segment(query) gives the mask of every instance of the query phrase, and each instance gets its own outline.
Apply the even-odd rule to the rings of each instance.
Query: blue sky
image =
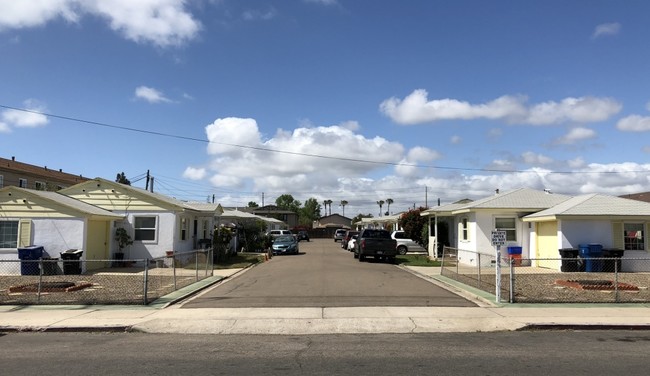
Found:
[[[572,195],[597,192],[615,195],[650,191],[650,82],[647,16],[650,6],[646,1],[541,1],[201,0],[151,0],[143,3],[124,0],[63,0],[40,2],[0,0],[0,156],[86,176],[112,179],[122,170],[133,181],[150,169],[158,191],[181,199],[204,201],[210,195],[226,206],[244,206],[250,201],[270,203],[285,192],[298,199],[347,200],[346,216],[379,212],[376,200],[394,199],[391,212],[425,204],[425,190],[429,205],[492,194],[494,190],[527,187]],[[331,212],[342,212],[335,204]]]

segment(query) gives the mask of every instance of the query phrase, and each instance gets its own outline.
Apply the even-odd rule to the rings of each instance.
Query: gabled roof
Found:
[[[94,218],[122,219],[123,216],[103,209],[98,207],[56,192],[26,189],[12,186],[1,188],[0,192],[18,196],[24,199],[30,199],[37,198],[41,200],[45,203],[49,202],[60,205],[79,213]]]
[[[77,175],[64,172],[62,170],[50,169],[46,167],[41,167],[17,161],[13,157],[10,159],[0,158],[0,170],[9,171],[16,173],[25,173],[51,180],[55,182],[59,182],[67,184],[75,184],[89,179],[79,175]]]
[[[620,217],[650,217],[650,203],[647,203],[629,199],[599,194],[588,194],[571,198],[557,205],[545,210],[524,217],[524,221],[554,220],[559,217],[576,216],[595,216]]]
[[[71,187],[65,188],[59,191],[63,194],[69,194],[76,191],[80,188],[87,186],[100,186],[114,189],[129,195],[153,202],[162,203],[169,207],[180,210],[189,210],[201,212],[209,212],[219,210],[220,205],[216,204],[208,204],[182,201],[162,194],[148,191],[144,189],[112,181],[97,177],[91,180],[77,184]]]
[[[641,192],[643,193],[630,194],[622,195],[618,197],[630,199],[647,202],[650,202],[650,192]]]
[[[570,196],[556,194],[525,188],[520,188],[515,190],[497,194],[471,202],[461,207],[454,210],[454,213],[465,212],[481,209],[519,209],[524,211],[529,210],[542,210],[556,205],[570,198]]]

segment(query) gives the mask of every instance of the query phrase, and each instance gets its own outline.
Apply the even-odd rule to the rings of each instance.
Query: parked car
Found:
[[[391,238],[395,239],[397,243],[397,250],[400,255],[403,255],[410,251],[415,251],[426,252],[426,250],[416,242],[411,239],[407,237],[406,233],[403,231],[395,231],[391,233]]]
[[[343,229],[337,229],[334,234],[334,240],[335,242],[340,241],[343,239],[347,230]]]
[[[359,231],[349,230],[347,230],[342,240],[341,241],[341,247],[344,249],[348,249],[348,243],[352,237],[354,235],[358,235]]]
[[[274,238],[272,246],[272,251],[274,255],[289,254],[299,254],[299,247],[298,242],[293,235],[281,235]]]
[[[377,259],[385,259],[394,263],[396,259],[397,251],[397,241],[391,238],[391,233],[386,230],[378,229],[363,229],[360,233],[356,242],[354,252],[354,257],[359,259],[359,261],[363,261],[366,257],[371,256]]]
[[[347,242],[347,250],[351,252],[353,252],[358,238],[358,234],[354,234],[351,239]]]
[[[305,240],[309,242],[310,240],[308,232],[303,230],[304,231],[299,231],[297,235],[297,239],[298,241]]]
[[[292,232],[289,230],[271,230],[267,232],[267,236],[268,235],[275,237],[283,235],[289,235],[293,236]]]

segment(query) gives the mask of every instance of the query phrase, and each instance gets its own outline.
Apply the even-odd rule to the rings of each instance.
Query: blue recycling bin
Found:
[[[602,272],[603,260],[601,259],[603,256],[603,248],[601,244],[590,243],[592,244],[579,244],[579,251],[580,257],[585,260],[585,272]]]
[[[507,249],[508,254],[522,254],[522,247],[516,246],[508,246]]]
[[[44,246],[38,246],[35,245],[18,249],[18,256],[21,261],[21,275],[40,275],[39,264],[38,260],[43,257],[44,250]]]

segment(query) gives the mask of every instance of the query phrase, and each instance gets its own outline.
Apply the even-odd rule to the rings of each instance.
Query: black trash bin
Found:
[[[38,260],[43,257],[44,247],[33,245],[35,246],[31,246],[22,248],[18,248],[18,256],[21,261],[21,275],[40,275],[39,264]]]
[[[621,272],[622,262],[621,258],[624,256],[624,250],[620,249],[603,249],[603,256],[605,259],[603,263],[603,272]]]
[[[562,259],[561,266],[561,272],[576,272],[580,271],[579,265],[578,261],[579,249],[571,248],[564,248],[558,250]]]
[[[81,274],[82,269],[80,260],[84,250],[70,249],[60,253],[61,257],[63,261],[63,273],[66,275],[77,275]]]

